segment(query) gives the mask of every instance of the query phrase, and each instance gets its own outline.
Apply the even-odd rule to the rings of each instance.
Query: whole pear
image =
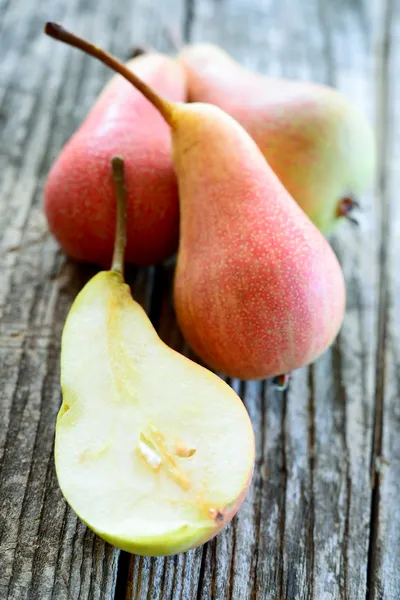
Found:
[[[216,106],[199,103],[188,104],[174,103],[162,98],[109,54],[53,24],[47,24],[46,32],[56,38],[86,51],[121,73],[153,103],[171,126],[173,159],[179,186],[181,221],[181,232],[175,280],[175,306],[179,324],[187,341],[208,365],[231,376],[249,379],[270,377],[296,369],[316,359],[333,341],[343,320],[345,297],[343,275],[339,264],[329,244],[291,197],[265,160],[254,141],[236,121]]]
[[[189,104],[173,129],[174,162],[178,178],[181,203],[181,233],[174,289],[176,315],[184,337],[205,363],[230,376],[245,379],[259,379],[289,372],[313,361],[325,351],[334,339],[342,323],[345,304],[345,291],[342,271],[332,250],[325,239],[291,197],[266,162],[254,142],[237,122],[216,107],[204,104]]]
[[[170,132],[166,123],[151,104],[121,76],[116,75],[107,85],[82,125],[65,146],[50,171],[45,188],[45,211],[51,231],[65,252],[75,259],[92,262],[105,266],[110,263],[114,240],[115,204],[113,197],[113,185],[109,167],[111,157],[116,154],[124,155],[128,201],[128,244],[126,252],[127,262],[142,265],[161,262],[178,249],[179,209],[177,185],[170,154]],[[126,66],[172,100],[184,100],[186,92],[184,71],[182,65],[164,55],[151,53],[131,60]]]
[[[375,169],[375,146],[371,127],[361,113],[347,101],[345,97],[331,87],[319,84],[268,77],[247,70],[216,45],[209,44],[199,44],[185,47],[179,57],[187,72],[189,101],[216,104],[237,120],[254,139],[272,168],[292,196],[320,230],[326,235],[342,217],[348,216],[361,194],[371,182]]]

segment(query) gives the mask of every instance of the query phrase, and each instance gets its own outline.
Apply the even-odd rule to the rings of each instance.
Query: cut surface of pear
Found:
[[[56,470],[62,492],[73,509],[84,522],[104,539],[126,551],[146,555],[167,555],[187,550],[213,537],[234,515],[242,502],[251,479],[254,460],[254,438],[249,416],[240,399],[228,385],[214,374],[172,350],[161,341],[144,311],[132,298],[120,273],[109,271],[97,274],[79,294],[68,316],[62,339],[61,378],[63,401],[57,421],[55,450]]]

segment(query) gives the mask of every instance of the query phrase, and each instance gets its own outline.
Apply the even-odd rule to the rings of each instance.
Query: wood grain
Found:
[[[400,67],[400,20],[400,8],[397,2],[384,3],[385,10],[378,13],[379,33],[377,38],[378,94],[377,124],[379,135],[379,147],[380,171],[377,196],[381,205],[381,235],[380,258],[381,262],[379,328],[379,341],[376,360],[376,400],[374,438],[374,449],[372,465],[373,499],[371,515],[371,530],[369,598],[375,600],[382,598],[398,598],[400,594],[400,510],[399,506],[400,478],[400,432],[399,377],[398,373],[400,341],[398,333],[400,320],[399,300],[400,282],[398,271],[398,264],[400,248],[399,240],[400,212],[397,199],[397,191],[400,179],[399,165],[400,149],[400,113],[398,108],[400,99],[400,87],[396,75]]]
[[[0,233],[0,332],[1,421],[0,431],[0,598],[66,599],[113,597],[117,571],[118,552],[91,534],[66,506],[58,487],[53,466],[53,445],[55,417],[60,403],[59,370],[60,335],[65,318],[75,295],[94,270],[65,261],[47,232],[41,208],[43,183],[51,163],[82,118],[109,74],[93,61],[49,40],[42,33],[43,24],[48,18],[61,19],[85,35],[94,35],[107,46],[113,44],[121,55],[129,45],[129,24],[107,2],[73,1],[29,3],[17,0],[3,6],[0,42],[2,57],[0,72],[1,122]],[[126,2],[124,8],[129,13],[130,3]]]
[[[117,7],[106,0],[0,1],[0,381],[0,599],[103,599],[120,598],[140,600],[397,600],[400,596],[400,459],[399,366],[400,282],[398,272],[400,212],[395,203],[399,184],[400,90],[396,75],[400,68],[400,9],[396,0],[371,3],[367,0],[321,0],[266,2],[259,0],[167,0],[120,0]],[[345,273],[349,300],[344,325],[335,345],[313,367],[295,372],[287,394],[278,393],[268,382],[230,382],[241,395],[249,411],[256,433],[257,457],[254,480],[243,508],[228,528],[206,546],[176,557],[151,559],[121,554],[88,531],[67,507],[58,488],[53,465],[54,422],[60,401],[59,380],[60,336],[65,317],[76,294],[96,270],[67,261],[48,234],[41,209],[43,184],[50,165],[89,109],[110,74],[101,64],[42,36],[42,24],[46,19],[59,20],[125,59],[135,45],[148,44],[167,52],[183,39],[212,41],[221,45],[244,64],[270,74],[328,82],[338,87],[377,124],[381,162],[377,192],[364,197],[359,231],[345,224],[332,241]],[[146,270],[127,271],[136,298],[145,306],[165,342],[185,353],[189,353],[176,327],[171,300],[172,264]]]

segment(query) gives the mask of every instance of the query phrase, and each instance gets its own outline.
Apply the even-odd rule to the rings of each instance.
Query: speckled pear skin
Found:
[[[345,289],[341,267],[327,241],[290,196],[267,163],[255,143],[238,123],[216,107],[200,104],[179,105],[179,116],[173,126],[173,156],[178,179],[181,207],[181,234],[174,288],[175,306],[178,322],[186,340],[207,365],[230,376],[245,379],[261,379],[289,372],[313,361],[325,351],[334,339],[342,323],[345,304]]]
[[[169,128],[156,109],[128,82],[117,74],[106,87],[82,125],[66,145],[49,173],[45,189],[45,211],[51,231],[65,252],[75,259],[96,263],[105,267],[109,266],[113,249],[115,221],[115,202],[110,160],[113,155],[119,154],[124,158],[126,183],[128,198],[128,224],[126,258],[127,262],[139,265],[159,263],[176,251],[178,245],[179,209],[177,186],[170,154],[171,137]],[[174,101],[183,101],[186,96],[185,74],[182,65],[162,54],[150,54],[133,59],[128,63],[130,68],[159,92]]]
[[[206,102],[217,105],[237,120],[254,139],[271,166],[289,192],[320,230],[325,234],[329,233],[339,220],[338,208],[341,198],[358,198],[370,184],[374,176],[376,162],[374,137],[370,126],[362,114],[347,101],[339,92],[327,86],[311,83],[267,77],[245,69],[220,48],[211,44],[199,44],[184,48],[179,57],[187,70],[189,100],[195,102]]]

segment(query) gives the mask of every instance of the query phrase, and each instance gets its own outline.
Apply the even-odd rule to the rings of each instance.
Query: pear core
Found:
[[[247,411],[239,398],[229,386],[215,375],[172,350],[160,340],[144,311],[132,298],[128,287],[119,273],[110,271],[97,274],[79,294],[69,314],[62,338],[61,379],[63,402],[57,419],[55,453],[57,475],[64,496],[81,519],[104,539],[125,550],[144,555],[166,555],[187,550],[213,537],[234,515],[242,502],[251,479],[254,461],[254,437]]]

